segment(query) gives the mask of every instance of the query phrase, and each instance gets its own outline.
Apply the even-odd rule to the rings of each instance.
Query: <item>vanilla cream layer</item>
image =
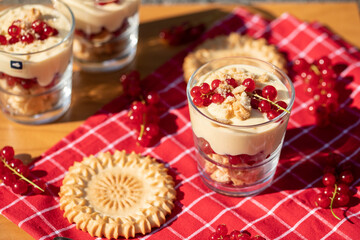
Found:
[[[71,9],[73,11],[76,21],[76,28],[82,30],[87,34],[98,33],[104,28],[108,30],[109,32],[113,32],[120,28],[126,18],[133,16],[138,10],[140,0],[121,0],[117,3],[111,3],[103,5],[99,5],[95,3],[95,0],[63,0]]]
[[[71,28],[71,24],[67,18],[57,11],[51,8],[41,5],[33,5],[25,5],[12,9],[0,12],[0,34],[6,35],[8,27],[16,20],[25,20],[29,18],[29,15],[32,9],[36,9],[40,11],[43,16],[46,16],[46,21],[48,25],[57,29],[59,33],[57,36],[52,36],[44,40],[36,40],[30,44],[25,44],[20,41],[15,44],[9,45],[0,45],[0,71],[11,76],[29,79],[36,78],[40,86],[45,86],[50,84],[55,74],[64,72],[68,65],[71,57],[72,48],[70,40],[59,44],[68,34]]]
[[[234,155],[243,154],[254,155],[263,152],[265,156],[272,153],[279,145],[283,138],[287,125],[289,114],[285,114],[283,118],[275,122],[271,122],[267,119],[266,115],[257,110],[252,109],[250,118],[245,120],[234,117],[230,119],[231,124],[217,124],[211,121],[204,116],[205,115],[211,119],[224,119],[223,110],[224,105],[211,103],[209,107],[198,108],[200,113],[190,105],[190,114],[193,131],[197,137],[201,137],[208,141],[212,148],[217,154],[226,155]],[[256,82],[256,88],[262,88],[266,85],[272,85],[277,89],[278,93],[277,101],[281,100],[289,104],[290,100],[288,91],[284,84],[273,74],[267,72],[270,80],[265,83]],[[267,71],[256,67],[243,65],[233,65],[220,69],[223,70],[236,69],[244,71],[250,75],[261,75]],[[209,74],[201,77],[198,86],[203,82],[211,83],[214,78]],[[230,77],[236,76],[236,72],[228,72]],[[257,124],[263,124],[259,126],[253,126]]]

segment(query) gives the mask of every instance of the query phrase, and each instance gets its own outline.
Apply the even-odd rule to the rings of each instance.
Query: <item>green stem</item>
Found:
[[[252,95],[262,100],[268,101],[268,102],[282,110],[288,113],[289,113],[291,112],[277,104],[270,100],[259,95],[255,93],[255,94]]]
[[[1,159],[5,166],[9,169],[16,175],[21,179],[32,185],[36,188],[42,191],[43,192],[45,191],[33,182],[25,177],[21,174],[16,171],[16,170],[6,163],[6,162],[2,157]]]
[[[309,67],[318,75],[322,74],[320,72],[320,71],[316,65],[313,64]]]
[[[333,196],[329,199],[331,199],[330,208],[332,214],[336,219],[341,220],[333,211],[333,204],[335,197],[337,193],[337,184],[335,184],[335,189],[333,193]]]

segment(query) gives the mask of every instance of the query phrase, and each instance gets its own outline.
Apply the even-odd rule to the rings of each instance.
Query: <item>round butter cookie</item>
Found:
[[[269,45],[264,38],[256,39],[250,37],[246,35],[242,35],[238,33],[232,33],[228,35],[221,35],[211,39],[208,39],[197,47],[185,57],[183,65],[184,78],[187,83],[192,74],[202,65],[214,59],[226,57],[242,56],[260,59],[271,63],[286,72],[286,60],[282,54],[278,51],[274,45]]]
[[[87,232],[92,236],[103,237],[110,239],[121,236],[126,238],[133,237],[138,233],[145,234],[151,232],[152,227],[158,227],[166,221],[166,215],[171,213],[174,206],[173,202],[176,196],[176,192],[174,188],[174,182],[171,176],[167,174],[167,167],[148,156],[141,156],[134,153],[128,154],[124,151],[116,151],[113,155],[108,152],[84,158],[82,162],[75,162],[66,175],[60,190],[60,207],[64,212],[64,216],[71,223],[75,223],[77,228]]]

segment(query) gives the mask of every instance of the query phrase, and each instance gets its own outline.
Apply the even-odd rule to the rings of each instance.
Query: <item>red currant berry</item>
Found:
[[[340,182],[344,183],[348,185],[349,185],[354,181],[354,177],[351,171],[349,170],[344,170],[346,171],[342,171],[339,175],[339,178]]]
[[[200,97],[202,95],[200,91],[200,87],[199,86],[195,86],[190,90],[190,94],[193,98],[198,97]]]
[[[8,42],[10,45],[15,44],[18,42],[19,42],[19,38],[17,37],[11,37],[8,41]]]
[[[251,235],[249,231],[245,230],[241,230],[241,234],[246,235],[250,237]]]
[[[250,103],[251,107],[254,109],[258,109],[259,107],[259,100],[254,98],[251,98]]]
[[[159,103],[160,99],[159,95],[155,92],[152,91],[150,92],[146,95],[146,101],[148,104],[155,105],[158,103]]]
[[[10,160],[14,158],[14,154],[15,154],[13,147],[9,146],[5,146],[1,149],[0,156],[2,157],[6,159],[6,160]]]
[[[233,230],[230,234],[230,240],[238,240],[238,238],[241,234],[240,231],[236,230]]]
[[[49,26],[45,26],[43,29],[43,34],[44,34],[49,37],[50,36],[52,36],[54,32],[54,29],[53,28]]]
[[[266,111],[267,117],[270,121],[271,120],[277,117],[277,115],[278,117],[280,113],[273,109],[270,109],[267,113]]]
[[[323,194],[328,197],[332,197],[334,190],[334,186],[326,186],[323,190]]]
[[[306,76],[305,81],[307,83],[311,86],[317,86],[319,84],[320,78],[315,72],[311,71],[309,72],[308,72]]]
[[[306,85],[305,88],[305,93],[309,96],[313,96],[318,88],[318,86],[308,85]]]
[[[23,165],[20,165],[16,167],[15,168],[16,172],[20,174],[25,177],[28,177],[29,173],[30,172],[28,167],[22,164]]]
[[[151,141],[151,137],[145,134],[141,135],[143,136],[138,136],[137,141],[140,145],[144,147],[148,147],[150,145]]]
[[[201,138],[197,138],[198,148],[199,146],[200,150],[206,154],[210,154],[214,153],[214,152],[210,145],[205,139],[200,137]]]
[[[283,101],[278,101],[275,103],[284,109],[285,109],[289,106]],[[278,113],[282,113],[284,111],[282,109],[278,108],[275,106],[276,109]]]
[[[325,56],[321,57],[321,58],[314,61],[314,63],[317,67],[321,69],[330,67],[331,65],[331,60],[326,56]]]
[[[345,206],[349,203],[350,199],[349,195],[345,194],[340,194],[336,196],[335,195],[334,202],[335,206],[337,206],[341,207]]]
[[[349,187],[348,185],[343,183],[339,183],[337,186],[337,192],[340,194],[348,194],[349,192]]]
[[[295,59],[293,63],[293,69],[297,72],[305,71],[309,69],[310,68],[310,64],[303,58],[297,58],[299,59]]]
[[[261,89],[257,89],[253,91],[253,94],[258,94],[256,95],[262,96],[262,90]]]
[[[207,107],[208,106],[212,103],[211,98],[208,96],[204,96],[203,99],[203,106]]]
[[[222,238],[223,237],[218,234],[219,233],[214,232],[212,233],[211,233],[208,239],[211,240],[218,240]]]
[[[29,186],[28,185],[25,181],[21,180],[18,180],[14,182],[13,183],[11,186],[12,191],[16,194],[25,194],[27,191]]]
[[[227,84],[233,86],[231,87],[236,88],[238,85],[235,79],[234,78],[230,78],[225,80]]]
[[[268,101],[264,100],[261,100],[259,103],[259,110],[264,113],[266,113],[271,110],[271,105]]]
[[[228,159],[230,164],[233,165],[237,165],[242,163],[242,157],[241,159],[240,155],[228,155]]]
[[[195,97],[193,100],[194,105],[198,107],[203,107],[204,106],[204,102],[202,97]]]
[[[33,42],[35,38],[34,37],[32,34],[28,33],[27,33],[23,35],[22,34],[20,38],[21,42],[29,44]]]
[[[336,180],[335,176],[331,173],[325,173],[323,176],[322,181],[325,187],[326,186],[334,186],[335,182],[336,182]]]
[[[21,31],[20,27],[16,25],[12,25],[8,28],[8,32],[10,36],[15,37],[19,36],[20,35],[20,31]]]
[[[8,42],[5,36],[4,35],[0,35],[0,45],[7,45]]]
[[[11,186],[12,183],[17,180],[16,176],[14,174],[13,175],[11,171],[8,171],[2,174],[4,175],[1,176],[1,180],[3,180],[3,183],[8,186]]]
[[[35,33],[41,34],[43,30],[44,21],[43,23],[41,20],[34,20],[36,21],[32,22],[31,28],[35,31]]]
[[[268,99],[272,101],[274,101],[277,96],[277,91],[275,87],[271,85],[268,85],[264,87],[262,91],[262,95],[263,97]]]
[[[322,208],[329,208],[331,203],[331,201],[329,197],[324,195],[325,194],[318,194],[315,201],[316,205]]]
[[[206,94],[210,92],[210,87],[208,83],[202,83],[200,86],[200,91],[202,94]]]
[[[144,114],[146,111],[146,105],[144,103],[136,101],[137,102],[133,102],[130,108],[133,113],[138,114]]]
[[[236,239],[239,240],[251,240],[252,239],[251,236],[244,234],[240,233],[242,234]]]
[[[216,93],[212,95],[211,98],[212,103],[219,104],[221,104],[225,99],[221,94],[217,93]]]
[[[152,137],[157,136],[159,132],[159,126],[155,124],[151,123],[149,123],[149,124],[145,126],[145,130],[146,134]]]
[[[225,224],[221,224],[219,225],[218,225],[216,229],[216,233],[218,233],[220,235],[225,236],[227,234],[228,230],[227,226]]]
[[[142,124],[143,122],[143,116],[142,114],[132,113],[129,117],[129,124],[133,126],[137,126]]]
[[[246,88],[245,91],[248,92],[253,92],[255,89],[255,83],[253,79],[249,78],[245,79],[242,83],[242,86],[243,84]]]
[[[216,80],[213,80],[211,84],[212,90],[214,90],[220,85],[222,81],[218,79],[214,79]]]

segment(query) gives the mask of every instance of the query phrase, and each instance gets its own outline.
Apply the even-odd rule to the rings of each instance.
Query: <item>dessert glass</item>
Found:
[[[76,26],[74,44],[74,59],[81,68],[86,71],[107,71],[116,70],[124,67],[130,63],[134,58],[137,51],[139,19],[138,11],[141,0],[62,0],[73,10],[76,21]]]
[[[194,103],[190,93],[191,88],[198,84],[206,75],[223,67],[234,65],[244,65],[256,67],[272,74],[281,81],[288,91],[289,99],[289,103],[287,109],[290,113],[295,97],[294,87],[288,76],[276,66],[258,59],[243,57],[232,57],[228,58],[217,59],[207,63],[197,69],[190,79],[187,86],[187,96],[195,146],[198,170],[203,181],[209,188],[221,194],[233,196],[248,196],[256,194],[265,189],[272,181],[278,163],[283,142],[290,114],[284,111],[278,116],[271,120],[265,119],[264,122],[250,125],[233,125],[225,123],[210,117],[200,110]],[[237,157],[241,163],[236,165],[229,164],[229,157]]]
[[[34,32],[30,32],[35,39],[27,43],[20,39],[16,44],[11,44],[9,38],[7,44],[0,46],[0,106],[2,111],[7,118],[20,123],[31,124],[39,124],[53,121],[59,118],[70,108],[72,88],[72,47],[74,28],[74,17],[69,7],[55,0],[39,0],[5,1],[0,1],[0,7],[3,9],[0,13],[0,22],[6,22],[6,29],[9,23],[17,21],[21,29],[21,33],[32,31],[31,28],[34,19],[38,20],[37,16],[44,22],[46,26],[51,26],[57,33],[44,38],[40,41],[40,35]],[[62,13],[53,7],[54,3],[58,4],[62,6]],[[7,33],[2,28],[2,37]]]

